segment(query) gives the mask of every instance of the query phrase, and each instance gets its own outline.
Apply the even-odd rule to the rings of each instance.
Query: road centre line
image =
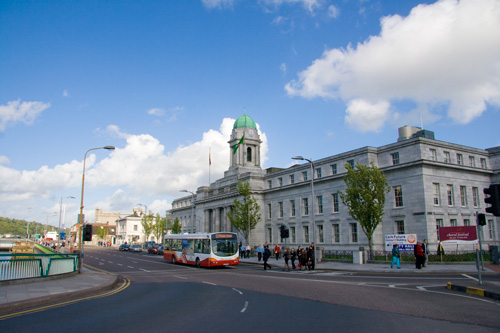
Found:
[[[145,272],[149,272],[151,271],[141,268],[138,269],[141,270]]]
[[[135,268],[132,266],[126,266],[129,268]]]
[[[183,279],[187,280],[189,278],[185,277],[179,276],[173,276],[180,279]]]
[[[232,288],[233,290],[237,292],[241,295],[243,294],[241,291],[235,288]]]
[[[248,301],[245,301],[245,304],[242,310],[241,309],[241,313],[245,312],[248,306]]]
[[[202,281],[202,283],[211,285],[216,286],[217,286],[217,284],[205,281]]]

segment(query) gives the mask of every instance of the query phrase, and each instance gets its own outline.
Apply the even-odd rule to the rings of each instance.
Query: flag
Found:
[[[239,146],[243,143],[244,139],[244,133],[243,135],[239,142],[234,146],[233,150],[233,154],[235,154]]]

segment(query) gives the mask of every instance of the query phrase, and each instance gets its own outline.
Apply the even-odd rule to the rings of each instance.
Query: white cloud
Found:
[[[20,102],[20,100],[7,102],[7,105],[0,105],[0,131],[4,131],[7,125],[13,125],[14,123],[21,122],[26,124],[31,125],[39,114],[50,106],[50,103],[34,102]]]
[[[153,108],[147,111],[147,112],[149,115],[162,116],[165,114],[165,110],[160,108]]]
[[[215,8],[232,8],[235,1],[236,0],[202,0],[202,2],[205,7],[210,9]]]
[[[320,1],[316,0],[263,0],[259,1],[261,2],[267,6],[271,6],[278,7],[284,4],[292,5],[297,4],[302,5],[302,7],[311,13],[314,13],[315,9],[316,9],[322,6],[321,5]]]
[[[379,131],[388,118],[390,104],[385,101],[377,103],[373,103],[360,99],[358,99],[349,101],[345,118],[346,123],[363,132],[372,131]]]
[[[283,62],[280,66],[280,69],[285,75],[287,71],[287,65],[284,63]]]
[[[69,93],[66,89],[64,90],[63,91],[63,97],[70,97]]]
[[[337,19],[339,17],[340,13],[340,9],[334,5],[330,5],[327,10],[327,16],[331,18]]]
[[[0,155],[0,165],[6,165],[10,164],[10,159],[6,156]]]
[[[414,8],[406,18],[398,15],[388,16],[381,19],[381,32],[362,43],[342,49],[327,50],[306,69],[300,73],[298,79],[288,83],[285,87],[288,94],[308,98],[320,97],[327,98],[340,98],[348,104],[354,100],[381,101],[411,100],[420,106],[425,105],[432,109],[433,105],[448,105],[448,117],[459,123],[467,123],[483,113],[487,104],[500,105],[500,2],[493,0],[442,0],[430,5],[420,5]],[[350,108],[345,120],[361,119],[360,108],[357,112],[357,118]],[[370,117],[371,108],[366,108],[366,117]],[[380,123],[372,128],[380,129]]]

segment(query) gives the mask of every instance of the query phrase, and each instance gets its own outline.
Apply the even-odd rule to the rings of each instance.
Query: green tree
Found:
[[[249,237],[250,233],[262,219],[260,212],[259,214],[260,208],[256,200],[251,194],[249,183],[238,180],[237,193],[244,198],[240,202],[237,197],[234,201],[232,212],[227,212],[227,217],[235,228],[242,233],[248,243],[250,243]]]
[[[370,259],[373,257],[373,234],[378,225],[382,221],[385,202],[385,195],[390,191],[390,187],[387,182],[385,175],[372,163],[368,166],[357,163],[354,170],[350,164],[346,164],[347,174],[344,178],[346,189],[345,193],[339,192],[342,201],[348,208],[349,213],[351,217],[358,221],[369,242]]]
[[[176,217],[172,226],[172,234],[177,234],[181,233],[181,228],[182,228],[178,218]]]
[[[142,229],[143,227],[143,232],[145,236],[145,240],[148,241],[149,239],[149,235],[153,232],[154,228],[154,216],[152,212],[148,213],[150,214],[144,215],[143,216],[141,221]]]
[[[96,233],[98,237],[99,237],[103,240],[105,239],[108,234],[108,229],[102,226],[98,227],[100,228],[96,228],[98,229]]]
[[[154,235],[157,241],[157,243],[163,243],[163,238],[162,240],[165,230],[166,232],[166,218],[161,218],[159,213],[157,213],[155,218],[155,222],[153,231],[153,235]]]

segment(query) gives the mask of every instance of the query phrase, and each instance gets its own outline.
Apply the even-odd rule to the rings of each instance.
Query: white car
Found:
[[[134,252],[142,252],[142,249],[140,245],[134,244],[130,246],[129,251]]]

